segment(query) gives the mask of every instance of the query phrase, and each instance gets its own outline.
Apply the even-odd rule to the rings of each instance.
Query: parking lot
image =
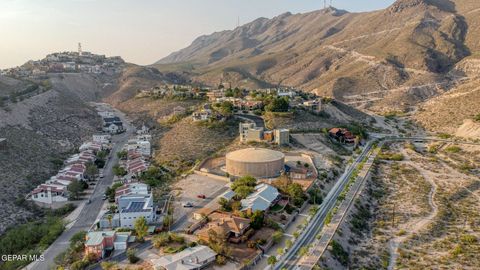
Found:
[[[203,207],[222,193],[227,190],[228,182],[194,174],[192,174],[181,180],[174,185],[173,193],[175,197],[174,206],[175,228],[178,230],[185,228],[191,223],[190,219],[191,215],[194,211]],[[190,202],[193,206],[191,207],[184,207],[183,205]],[[198,195],[205,195],[206,199],[199,198]]]

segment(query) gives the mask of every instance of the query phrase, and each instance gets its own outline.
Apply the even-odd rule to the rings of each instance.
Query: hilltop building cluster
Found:
[[[103,74],[115,74],[121,72],[123,66],[125,62],[120,56],[108,57],[102,55],[94,54],[90,52],[83,52],[80,47],[78,52],[58,52],[47,55],[44,59],[35,61],[32,60],[21,66],[7,69],[1,70],[0,74],[2,75],[19,78],[40,78],[45,76],[49,73],[80,73]]]

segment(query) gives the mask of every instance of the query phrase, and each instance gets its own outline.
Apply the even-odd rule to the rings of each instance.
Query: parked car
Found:
[[[206,195],[202,194],[196,196],[201,199],[206,199]]]
[[[103,194],[102,199],[102,200],[106,200],[107,199],[107,195],[105,194]]]
[[[194,206],[193,203],[189,202],[185,202],[187,203],[183,203],[183,207],[188,208],[190,208]]]
[[[102,174],[99,175],[100,178],[104,178],[104,175]]]

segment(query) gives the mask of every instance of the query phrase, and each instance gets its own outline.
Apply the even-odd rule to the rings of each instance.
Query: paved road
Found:
[[[317,213],[312,219],[292,246],[273,268],[274,270],[287,269],[292,269],[296,266],[299,259],[297,255],[301,247],[306,246],[315,241],[317,235],[321,230],[325,221],[327,214],[335,207],[338,197],[343,191],[356,167],[358,166],[367,155],[372,146],[372,142],[368,142],[359,157],[354,161],[352,165],[348,166],[346,170],[335,184],[326,197],[323,203],[321,204]]]
[[[336,232],[352,205],[358,193],[363,189],[365,181],[370,170],[378,153],[378,152],[368,154],[368,159],[359,173],[353,184],[349,189],[345,198],[341,203],[336,213],[331,220],[330,224],[322,231],[320,239],[316,240],[310,254],[304,257],[297,263],[298,269],[307,270],[311,270],[318,262],[328,247]],[[381,143],[378,147],[382,147]]]
[[[114,177],[112,167],[118,163],[118,158],[115,153],[121,149],[135,131],[123,114],[119,113],[117,115],[121,118],[127,131],[112,138],[113,148],[111,153],[111,158],[107,163],[104,169],[104,178],[99,180],[91,197],[91,203],[85,205],[76,221],[72,227],[65,230],[47,250],[45,250],[44,255],[45,261],[32,263],[26,267],[26,269],[39,270],[48,270],[54,268],[54,258],[59,254],[68,248],[70,238],[76,233],[80,231],[84,231],[89,229],[95,221],[101,210],[104,203],[102,199],[104,193],[107,187],[111,185]]]
[[[241,119],[242,119],[253,122],[255,123],[257,127],[265,127],[264,119],[262,117],[254,115],[246,114],[242,114],[239,113],[235,114],[235,116]]]

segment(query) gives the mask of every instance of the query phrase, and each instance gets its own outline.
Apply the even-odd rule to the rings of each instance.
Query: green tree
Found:
[[[82,183],[79,183],[81,182],[77,180],[73,180],[67,187],[67,191],[69,192],[69,197],[74,200],[78,199],[79,197],[79,196],[84,189]]]
[[[250,176],[244,176],[234,181],[234,182],[231,187],[233,189],[231,190],[235,190],[237,186],[246,186],[255,187],[257,183],[257,181],[254,177]]]
[[[221,197],[218,201],[219,205],[221,206],[221,210],[224,211],[228,212],[232,211],[232,210],[229,200],[228,200],[225,198]]]
[[[127,171],[122,167],[118,165],[115,165],[112,169],[114,174],[117,176],[125,176],[127,173]]]
[[[148,234],[148,226],[145,217],[140,217],[135,221],[134,226],[136,232],[137,238],[138,236],[139,241],[144,241],[144,237]]]
[[[301,185],[297,183],[292,183],[294,184],[290,184],[287,188],[287,191],[288,195],[292,198],[295,205],[297,205],[297,206],[302,204],[304,200],[304,193]]]
[[[250,219],[251,220],[250,227],[257,230],[262,228],[264,223],[264,215],[262,211],[256,210],[252,215]]]
[[[287,99],[282,97],[278,97],[273,99],[266,105],[265,109],[270,112],[287,112],[289,108],[289,103]]]
[[[269,257],[268,257],[267,261],[269,265],[273,266],[274,265],[277,263],[277,258],[275,256],[271,256]]]
[[[78,247],[83,248],[84,243],[85,243],[87,231],[80,231],[76,233],[70,238],[70,247],[73,251],[74,250],[78,249]]]
[[[232,103],[228,101],[225,101],[220,104],[220,113],[225,116],[229,116],[232,115],[233,111],[234,111],[234,107]]]
[[[97,175],[99,171],[97,166],[96,165],[92,163],[88,163],[86,166],[86,170],[85,171],[86,177],[90,180],[95,180],[95,176]]]
[[[249,186],[239,186],[234,190],[237,197],[241,199],[244,199],[254,191],[254,188]]]
[[[117,152],[117,157],[120,159],[125,160],[127,158],[128,152],[126,150],[122,150],[122,151]]]
[[[96,157],[99,159],[105,160],[108,155],[108,152],[104,150],[100,150],[102,151],[97,152]]]
[[[171,240],[169,233],[165,232],[163,232],[159,234],[154,236],[152,239],[153,246],[156,248],[160,248],[166,246]]]

